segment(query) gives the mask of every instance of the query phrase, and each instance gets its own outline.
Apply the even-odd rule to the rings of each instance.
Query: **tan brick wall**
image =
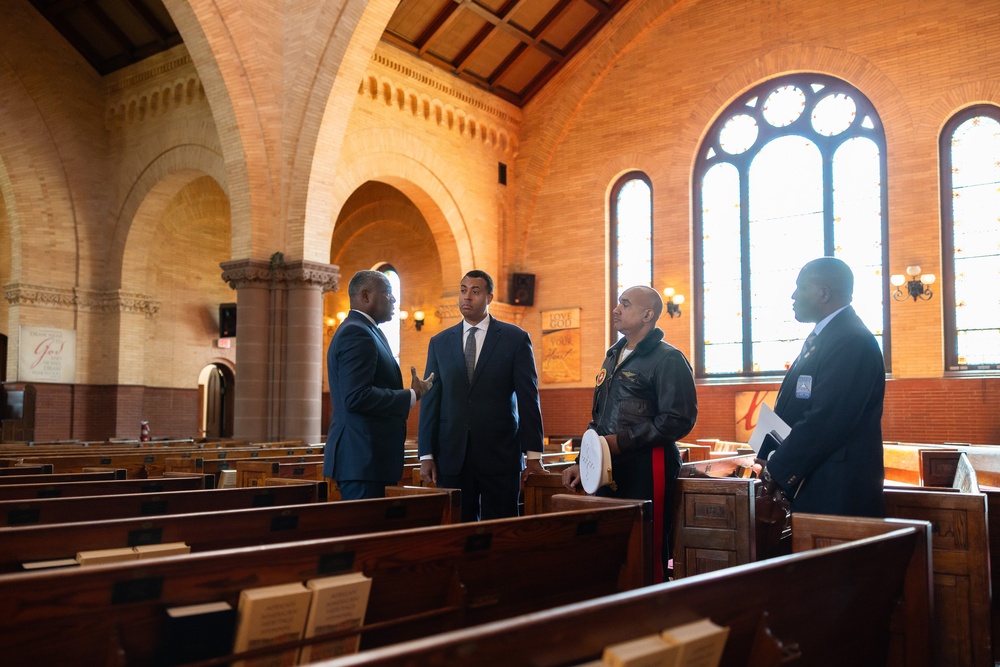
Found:
[[[112,396],[123,428],[130,426],[142,395],[98,388],[124,385],[191,391],[204,365],[236,356],[213,348],[218,302],[236,300],[220,278],[219,263],[278,252],[341,265],[342,291],[325,296],[327,314],[346,308],[346,283],[353,271],[386,260],[399,270],[407,292],[401,307],[422,307],[429,315],[423,332],[403,332],[403,365],[422,368],[428,337],[449,323],[434,312],[453,306],[460,275],[474,266],[493,273],[501,300],[511,272],[536,274],[536,304],[519,315],[538,348],[541,310],[581,307],[581,382],[543,387],[546,424],[564,434],[586,416],[592,378],[607,345],[607,189],[628,169],[643,169],[653,181],[655,287],[673,286],[692,302],[691,173],[694,154],[707,127],[732,98],[759,81],[792,71],[819,71],[846,79],[875,103],[888,134],[890,272],[914,263],[941,276],[936,137],[944,121],[959,108],[978,102],[1000,103],[1000,5],[991,0],[909,2],[709,0],[693,3],[653,0],[632,3],[522,111],[376,41],[394,2],[322,2],[293,17],[275,15],[281,5],[260,1],[244,3],[169,2],[189,43],[113,77],[99,79],[23,0],[16,0],[0,31],[0,280],[43,286],[52,300],[3,303],[0,312],[15,353],[17,325],[42,324],[78,330],[78,384],[93,387],[88,396]],[[891,304],[894,377],[892,429],[901,429],[900,397],[933,396],[952,381],[942,379],[941,298],[928,302]],[[704,428],[725,428],[732,390],[701,386]],[[691,356],[694,324],[688,307],[683,318],[663,322],[668,338]],[[141,307],[84,308],[79,294],[136,299]],[[997,431],[985,410],[965,415],[981,438]],[[73,403],[70,389],[52,392],[53,414]],[[58,425],[59,437],[104,422],[78,414],[80,428]],[[497,163],[508,164],[508,186],[497,185]],[[28,45],[56,40],[43,54]]]
[[[991,73],[999,70],[1000,54],[992,45],[1000,38],[999,6],[995,2],[911,3],[739,2],[719,1],[681,4],[652,22],[637,8],[626,9],[621,33],[636,35],[621,51],[604,56],[597,45],[587,51],[594,61],[562,76],[538,104],[527,108],[518,165],[527,188],[518,192],[517,229],[527,228],[524,244],[514,254],[524,256],[523,267],[539,276],[536,310],[577,306],[583,309],[583,366],[597,367],[607,343],[606,266],[607,188],[621,172],[634,167],[650,173],[654,194],[654,286],[674,286],[691,300],[691,175],[694,154],[707,127],[727,102],[754,83],[792,71],[818,71],[841,77],[858,87],[876,106],[887,131],[890,271],[915,263],[940,275],[937,133],[947,118],[961,107],[980,101],[1000,102],[1000,90]],[[941,299],[929,303],[892,303],[893,371],[896,377],[942,377]],[[686,317],[666,323],[667,337],[689,354],[693,343],[693,320]],[[580,79],[588,82],[585,96],[560,98],[560,87],[573,93],[583,89]],[[571,252],[552,252],[554,238]],[[629,24],[643,18],[645,31]]]

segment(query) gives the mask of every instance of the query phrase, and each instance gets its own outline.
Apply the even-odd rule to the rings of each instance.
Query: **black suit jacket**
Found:
[[[543,436],[535,364],[529,335],[519,327],[490,318],[490,324],[484,338],[471,385],[468,380],[464,357],[463,323],[451,327],[434,336],[429,342],[425,374],[434,373],[436,378],[431,388],[421,399],[418,440],[419,455],[432,454],[442,475],[459,475],[463,465],[469,440],[476,449],[476,464],[479,470],[494,474],[517,473],[521,468],[522,451],[543,451]]]
[[[833,318],[815,339],[809,357],[797,359],[784,378],[775,405],[775,411],[791,428],[791,432],[766,464],[773,479],[792,497],[792,511],[861,516],[881,516],[883,512],[883,486],[884,476],[881,422],[885,385],[884,359],[876,340],[850,306]]]
[[[406,420],[410,408],[411,392],[403,387],[401,371],[386,341],[362,313],[352,310],[337,330],[328,349],[327,362],[332,411],[332,417],[324,454],[324,475],[339,481],[375,481],[397,484],[402,476]]]

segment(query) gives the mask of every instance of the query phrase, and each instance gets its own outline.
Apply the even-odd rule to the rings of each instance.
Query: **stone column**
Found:
[[[339,277],[336,266],[301,261],[285,266],[281,253],[275,253],[269,261],[249,259],[224,263],[222,276],[237,293],[237,320],[234,416],[234,437],[257,442],[294,439],[316,442],[321,438],[321,416],[323,352],[322,328],[323,292],[337,288]]]
[[[283,371],[285,392],[283,398],[282,432],[286,439],[301,440],[307,443],[324,442],[326,434],[322,432],[322,386],[325,361],[323,311],[325,292],[337,289],[340,276],[335,266],[305,261],[297,261],[286,266],[287,301],[286,338]]]

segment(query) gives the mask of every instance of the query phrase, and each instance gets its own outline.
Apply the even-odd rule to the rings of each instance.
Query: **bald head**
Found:
[[[853,295],[854,278],[850,267],[840,259],[829,257],[820,257],[809,262],[800,270],[793,295],[793,309],[797,320],[801,322],[818,322],[839,309],[851,303]]]
[[[657,321],[663,310],[663,303],[657,291],[647,286],[639,285],[627,289],[619,296],[619,301],[612,314],[613,323],[616,329],[626,337],[630,349],[645,337],[655,326]]]

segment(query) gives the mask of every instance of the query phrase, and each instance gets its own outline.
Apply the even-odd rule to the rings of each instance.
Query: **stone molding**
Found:
[[[18,284],[10,284],[5,287],[5,297],[10,305],[25,306],[37,306],[67,309],[78,309],[82,311],[104,313],[128,313],[141,314],[148,318],[155,318],[160,308],[160,302],[147,295],[116,290],[104,292],[78,289],[68,289],[45,286]]]
[[[380,102],[392,108],[432,123],[441,128],[492,147],[499,153],[514,159],[519,151],[518,129],[521,119],[497,106],[490,105],[441,82],[408,66],[377,52],[372,57],[373,65],[360,84],[358,93],[363,99],[376,103]],[[458,104],[442,101],[439,96],[454,99]]]
[[[275,253],[270,260],[246,259],[223,263],[219,266],[223,269],[222,278],[230,287],[237,290],[250,287],[270,287],[280,284],[290,284],[319,287],[322,293],[339,290],[339,266],[303,260],[299,260],[286,264],[281,253]]]
[[[204,88],[188,54],[184,55],[145,69],[125,78],[115,80],[106,87],[108,106],[105,112],[105,129],[110,129],[128,125],[161,115],[173,109],[205,101]]]

